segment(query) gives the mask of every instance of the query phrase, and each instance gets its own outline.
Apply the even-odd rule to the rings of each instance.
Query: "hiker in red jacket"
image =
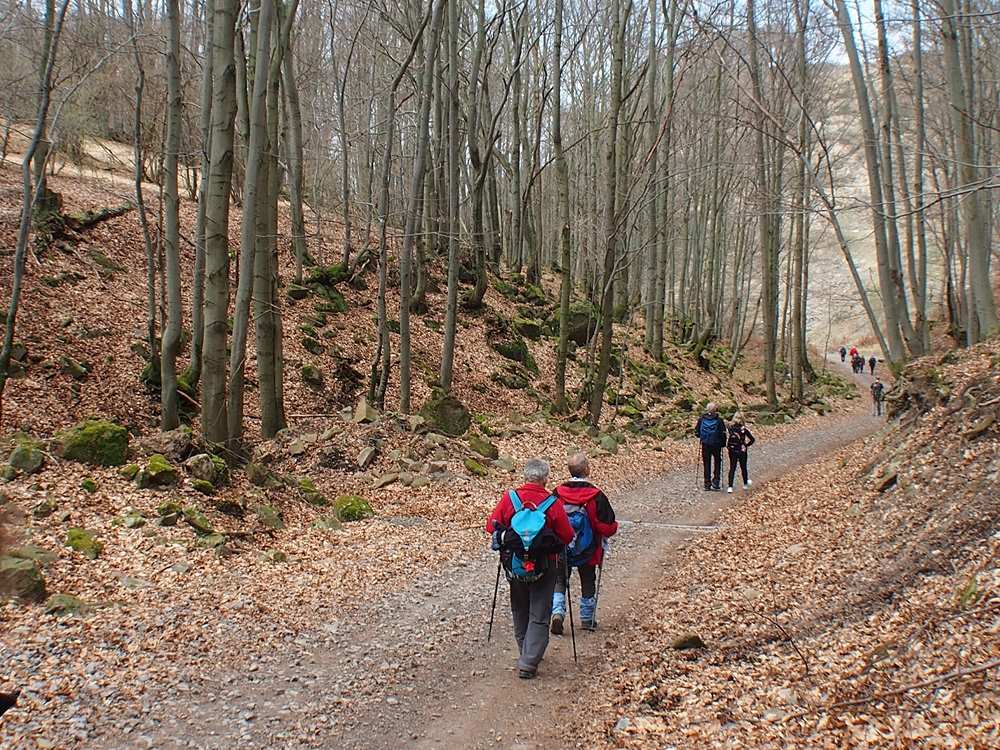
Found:
[[[587,630],[596,630],[596,584],[597,570],[603,562],[604,540],[614,535],[619,530],[614,511],[606,495],[586,478],[590,475],[589,459],[583,452],[572,455],[567,465],[572,478],[555,489],[555,493],[563,503],[575,533],[575,538],[566,551],[566,562],[560,565],[552,601],[552,613],[551,630],[552,634],[562,634],[566,608],[567,571],[571,576],[572,568],[578,568],[581,587],[581,595],[579,608],[582,627]]]
[[[538,458],[527,460],[524,470],[525,483],[516,489],[504,493],[486,523],[486,533],[503,535],[501,556],[510,586],[510,601],[516,641],[519,647],[518,676],[523,679],[533,678],[548,646],[552,598],[562,548],[573,540],[574,532],[561,501],[545,488],[549,473],[549,463]],[[519,535],[510,530],[516,513],[544,509],[545,525],[530,544],[529,550],[519,549],[510,542],[520,543]]]

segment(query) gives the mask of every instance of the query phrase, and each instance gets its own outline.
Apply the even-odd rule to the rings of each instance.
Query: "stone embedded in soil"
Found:
[[[472,434],[468,439],[469,446],[474,452],[488,459],[497,459],[499,456],[499,452],[496,446],[489,441]]]
[[[379,412],[369,404],[366,397],[362,396],[357,403],[353,412],[352,421],[357,424],[363,424],[376,422],[379,417]]]
[[[343,527],[341,522],[336,516],[321,516],[312,522],[311,526],[318,529],[333,531],[339,530]]]
[[[68,616],[78,614],[84,614],[92,607],[77,597],[68,594],[56,593],[47,598],[44,605],[46,614],[52,614],[58,616]]]
[[[387,473],[375,479],[374,484],[374,489],[381,489],[398,481],[398,473]]]
[[[182,510],[184,520],[200,535],[209,535],[214,534],[214,529],[210,521],[206,515],[200,511],[194,508],[187,507]]]
[[[439,390],[435,390],[419,412],[431,428],[452,436],[461,436],[467,432],[471,423],[471,415],[462,402],[453,396],[445,394]]]
[[[342,495],[337,498],[334,503],[334,510],[337,518],[343,522],[351,522],[371,517],[375,514],[369,502],[358,495]]]
[[[7,556],[34,561],[44,566],[58,559],[58,553],[28,544],[8,550]]]
[[[254,512],[262,524],[268,528],[276,530],[283,529],[285,525],[283,516],[280,510],[271,505],[259,505],[254,507]]]
[[[228,466],[222,458],[208,453],[201,453],[192,456],[185,461],[184,465],[188,472],[196,479],[208,482],[217,487],[225,484],[228,479]]]
[[[360,470],[366,470],[374,461],[379,451],[372,445],[361,450],[357,458],[357,464]]]
[[[194,446],[194,436],[190,426],[182,425],[176,429],[164,432],[156,432],[143,437],[140,443],[141,450],[146,453],[163,455],[168,461],[179,462],[192,453]]]
[[[107,420],[99,419],[86,419],[59,435],[62,446],[62,455],[64,459],[100,466],[119,466],[125,463],[127,455],[129,438],[127,430],[123,427]]]
[[[22,601],[33,602],[43,601],[46,594],[44,579],[38,565],[34,560],[2,555],[0,559],[0,597],[11,597]]]
[[[708,647],[697,633],[686,633],[674,639],[671,643],[671,648],[675,650],[681,650],[702,649]]]
[[[135,481],[139,488],[161,488],[175,485],[178,479],[178,471],[166,458],[163,454],[154,453],[149,457],[145,466],[136,474]]]
[[[46,498],[35,505],[32,509],[32,516],[37,519],[44,519],[51,515],[57,510],[58,506],[52,499]]]
[[[79,528],[70,528],[67,532],[66,545],[90,559],[96,559],[102,551],[104,546],[100,541],[96,539],[96,533],[90,530]]]
[[[43,445],[39,442],[27,437],[20,437],[15,440],[15,445],[8,458],[7,462],[17,473],[27,476],[38,472],[43,466],[45,462],[45,453],[43,449]]]
[[[488,470],[484,465],[472,458],[466,458],[464,461],[464,465],[468,472],[475,476],[482,477],[488,475]]]

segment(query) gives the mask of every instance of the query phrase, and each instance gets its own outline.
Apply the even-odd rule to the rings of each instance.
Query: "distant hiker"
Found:
[[[870,370],[870,375],[874,375],[875,368],[877,363],[877,358],[873,355],[868,359],[868,363]]]
[[[839,351],[842,363],[846,362],[847,351],[846,347],[842,346],[841,346]]]
[[[885,386],[876,376],[875,380],[870,387],[873,400],[873,408],[875,416],[882,416],[883,410],[882,406],[884,399]]]
[[[619,527],[613,509],[606,495],[588,480],[590,468],[587,456],[581,452],[572,456],[567,463],[571,479],[556,488],[555,493],[562,501],[575,535],[573,542],[566,549],[564,565],[559,567],[552,602],[551,632],[558,635],[563,633],[563,623],[566,612],[567,573],[571,576],[573,567],[578,570],[581,588],[579,610],[582,627],[587,630],[596,630],[596,591],[597,569],[602,565],[604,553],[604,540],[614,535]]]
[[[853,345],[849,351],[849,355],[851,356],[852,360],[853,361],[858,355],[858,349],[854,346]]]
[[[549,464],[540,458],[527,460],[523,472],[525,483],[518,488],[504,493],[486,523],[486,531],[492,534],[500,549],[501,559],[510,587],[510,600],[515,636],[519,649],[518,676],[523,679],[534,678],[548,644],[550,618],[559,557],[564,547],[573,540],[574,532],[562,503],[545,487],[549,474]]]
[[[726,443],[726,427],[725,423],[718,413],[718,409],[716,403],[709,403],[704,414],[698,420],[695,427],[695,432],[700,441],[702,457],[705,490],[720,490],[722,450]]]
[[[727,492],[732,494],[737,466],[740,468],[744,489],[753,485],[748,475],[748,448],[755,443],[755,438],[745,423],[742,413],[736,413],[728,430],[728,440],[727,444],[729,463],[728,485]]]

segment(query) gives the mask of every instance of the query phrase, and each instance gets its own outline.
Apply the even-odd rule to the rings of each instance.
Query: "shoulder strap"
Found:
[[[544,513],[556,502],[557,498],[555,495],[550,495],[543,502],[536,507],[536,509]]]
[[[509,492],[509,497],[515,512],[519,512],[524,506],[516,491],[511,489]]]

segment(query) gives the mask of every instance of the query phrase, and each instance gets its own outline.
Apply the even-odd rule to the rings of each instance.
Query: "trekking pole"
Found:
[[[495,587],[493,597],[489,623],[487,642],[490,642],[494,620],[500,576],[501,566],[501,559],[499,555],[499,551],[500,547],[497,532],[499,531],[498,524],[494,521],[494,532],[492,548],[498,551],[498,560]]]
[[[565,561],[566,598],[570,622],[572,646],[573,648],[574,662],[578,662],[575,636],[575,627],[573,613],[570,579],[570,574],[571,570],[569,566],[567,557]]]
[[[487,641],[490,642],[494,620],[495,610],[497,600],[501,565],[499,559],[498,561],[495,587],[494,591],[491,610],[489,624]]]
[[[599,596],[603,571],[603,564],[598,567],[598,573],[595,594],[594,617],[594,622],[596,627],[597,619],[596,615],[598,610]]]

